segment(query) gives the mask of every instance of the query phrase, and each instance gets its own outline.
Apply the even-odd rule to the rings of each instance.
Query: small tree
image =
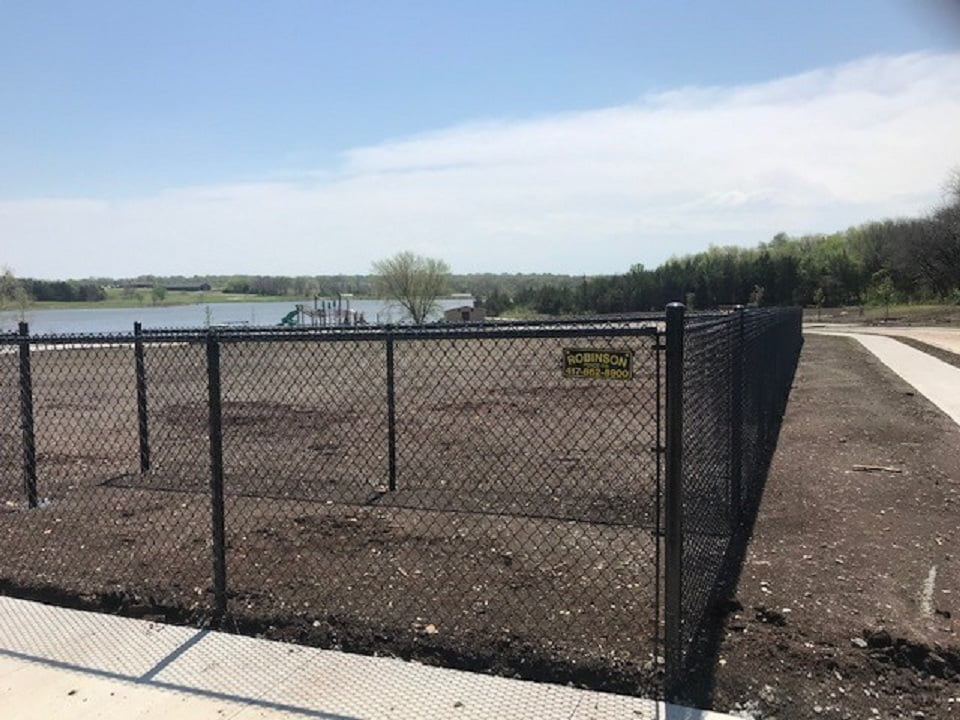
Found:
[[[753,306],[758,307],[762,305],[765,293],[765,287],[760,285],[755,284],[750,294],[749,300],[749,304]]]
[[[26,311],[30,304],[30,296],[22,282],[16,278],[11,268],[3,266],[0,276],[0,310],[4,310],[10,307],[14,307],[19,311],[20,319],[25,319]]]
[[[155,285],[152,289],[152,298],[155,305],[163,302],[166,296],[167,291],[165,287],[161,285]]]
[[[437,299],[445,292],[450,272],[448,265],[442,260],[423,257],[405,250],[390,258],[372,263],[375,287],[380,297],[394,301],[404,308],[416,325],[422,325],[432,310],[437,307]]]
[[[814,303],[817,308],[817,320],[820,321],[821,319],[821,313],[825,300],[825,295],[824,291],[822,287],[817,287],[813,294],[813,299]]]
[[[889,321],[889,307],[895,295],[895,286],[888,270],[882,269],[874,273],[870,290],[870,294],[875,303],[884,305],[885,311],[885,320]]]

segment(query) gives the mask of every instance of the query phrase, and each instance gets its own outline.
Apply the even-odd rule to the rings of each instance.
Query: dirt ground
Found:
[[[224,352],[227,555],[231,626],[263,636],[628,693],[656,693],[658,676],[652,607],[657,589],[653,457],[655,407],[648,385],[605,384],[584,413],[584,385],[556,378],[557,341],[519,360],[511,344],[483,351],[486,362],[504,362],[486,386],[441,357],[430,363],[413,352],[398,357],[398,492],[384,502],[387,463],[382,364],[379,355],[299,358],[291,363],[262,346]],[[960,430],[851,339],[808,336],[753,537],[724,629],[704,704],[756,718],[953,718],[960,712],[960,562]],[[138,476],[132,361],[126,349],[90,350],[98,362],[64,365],[52,355],[35,357],[41,496],[52,501],[38,512],[22,512],[17,427],[4,425],[0,476],[0,591],[179,622],[204,622],[211,605],[209,507],[202,348],[170,348],[153,353],[179,359],[167,375],[151,374],[153,470]],[[13,413],[15,367],[0,361],[0,398]],[[70,444],[58,443],[57,426],[82,429]],[[505,421],[513,429],[500,435],[489,431]]]
[[[759,514],[719,650],[710,705],[754,718],[960,718],[960,558],[960,430],[852,339],[808,335]]]
[[[956,327],[960,322],[960,306],[944,304],[936,305],[892,305],[888,308],[882,306],[857,306],[826,308],[819,309],[809,307],[804,309],[804,322],[810,323],[819,322],[847,324],[847,323],[868,324],[876,327],[891,326],[907,326]]]
[[[386,375],[382,343],[238,343],[221,347],[222,406],[228,612],[227,627],[274,638],[628,692],[657,692],[657,445],[656,360],[653,336],[396,343],[395,354],[396,489],[390,491]],[[17,452],[10,452],[0,474],[0,590],[182,622],[205,622],[212,608],[207,383],[203,345],[172,344],[146,348],[151,468],[139,474],[134,369],[130,347],[67,349],[32,355],[41,508],[24,510]],[[563,346],[632,348],[636,373],[630,381],[589,382],[562,377],[559,360]],[[6,364],[7,448],[17,447],[16,367]]]

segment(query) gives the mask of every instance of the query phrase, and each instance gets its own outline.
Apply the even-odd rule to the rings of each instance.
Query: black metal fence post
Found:
[[[388,435],[388,487],[391,492],[396,490],[396,436],[395,403],[394,358],[394,338],[392,330],[388,327],[386,335],[387,411]]]
[[[142,474],[150,470],[150,453],[147,402],[147,391],[143,341],[141,322],[134,322],[134,346],[137,400],[140,467]]]
[[[730,360],[731,364],[730,423],[730,509],[731,531],[735,532],[741,522],[743,501],[742,490],[743,419],[743,398],[744,328],[744,306],[736,305],[736,320]]]
[[[29,328],[27,322],[19,322],[19,356],[21,423],[23,448],[23,471],[26,496],[29,508],[36,508],[38,504],[36,452],[35,443],[31,363],[30,350]]]
[[[214,613],[217,620],[222,619],[227,610],[226,585],[225,529],[223,457],[222,440],[222,418],[220,364],[220,348],[219,341],[214,331],[208,331],[206,338],[208,381],[209,439],[211,467],[210,482],[212,511],[213,567],[214,599]]]
[[[671,302],[666,309],[666,476],[665,499],[665,608],[665,694],[668,701],[677,697],[682,673],[682,617],[683,507],[682,484],[683,430],[683,369],[684,347],[684,304]]]

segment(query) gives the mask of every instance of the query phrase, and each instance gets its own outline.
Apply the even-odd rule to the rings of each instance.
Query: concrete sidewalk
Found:
[[[5,720],[70,720],[196,719],[313,718],[344,720],[359,718],[461,719],[500,718],[675,720],[721,720],[732,716],[689,709],[649,700],[426,666],[395,659],[361,656],[222,633],[74,610],[0,596],[0,715]]]
[[[829,334],[884,335],[894,337],[902,337],[914,339],[953,353],[960,354],[960,328],[948,327],[907,326],[858,325],[811,323],[804,326],[804,332],[818,332]]]
[[[804,333],[851,337],[858,341],[881,361],[957,423],[960,424],[960,369],[885,335],[859,333],[839,330],[818,328],[805,328]]]

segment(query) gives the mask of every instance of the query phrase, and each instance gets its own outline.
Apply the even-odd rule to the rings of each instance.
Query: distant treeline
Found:
[[[498,314],[517,306],[542,314],[635,312],[661,309],[667,302],[682,301],[693,308],[708,309],[738,304],[822,306],[900,302],[960,302],[960,183],[951,203],[926,217],[875,222],[830,235],[791,237],[782,233],[756,248],[714,247],[700,253],[670,260],[652,271],[638,264],[622,275],[588,277],[575,284],[559,283],[526,288],[514,293],[496,291],[486,296],[488,314]]]
[[[122,280],[99,278],[93,281],[104,285],[142,288],[163,287],[168,290],[197,289],[266,296],[291,296],[299,298],[309,298],[314,296],[333,297],[341,293],[350,293],[360,296],[374,296],[376,292],[372,277],[365,275],[268,276],[258,275],[152,276],[148,275]],[[569,286],[580,282],[578,277],[552,274],[516,273],[486,273],[482,274],[454,274],[450,276],[449,291],[453,293],[469,293],[481,298],[497,292],[515,295],[523,291],[549,286]]]
[[[62,281],[42,280],[26,278],[19,281],[30,299],[37,301],[58,301],[73,302],[98,301],[106,299],[107,294],[104,288],[98,283],[87,281],[76,281],[72,280]]]

